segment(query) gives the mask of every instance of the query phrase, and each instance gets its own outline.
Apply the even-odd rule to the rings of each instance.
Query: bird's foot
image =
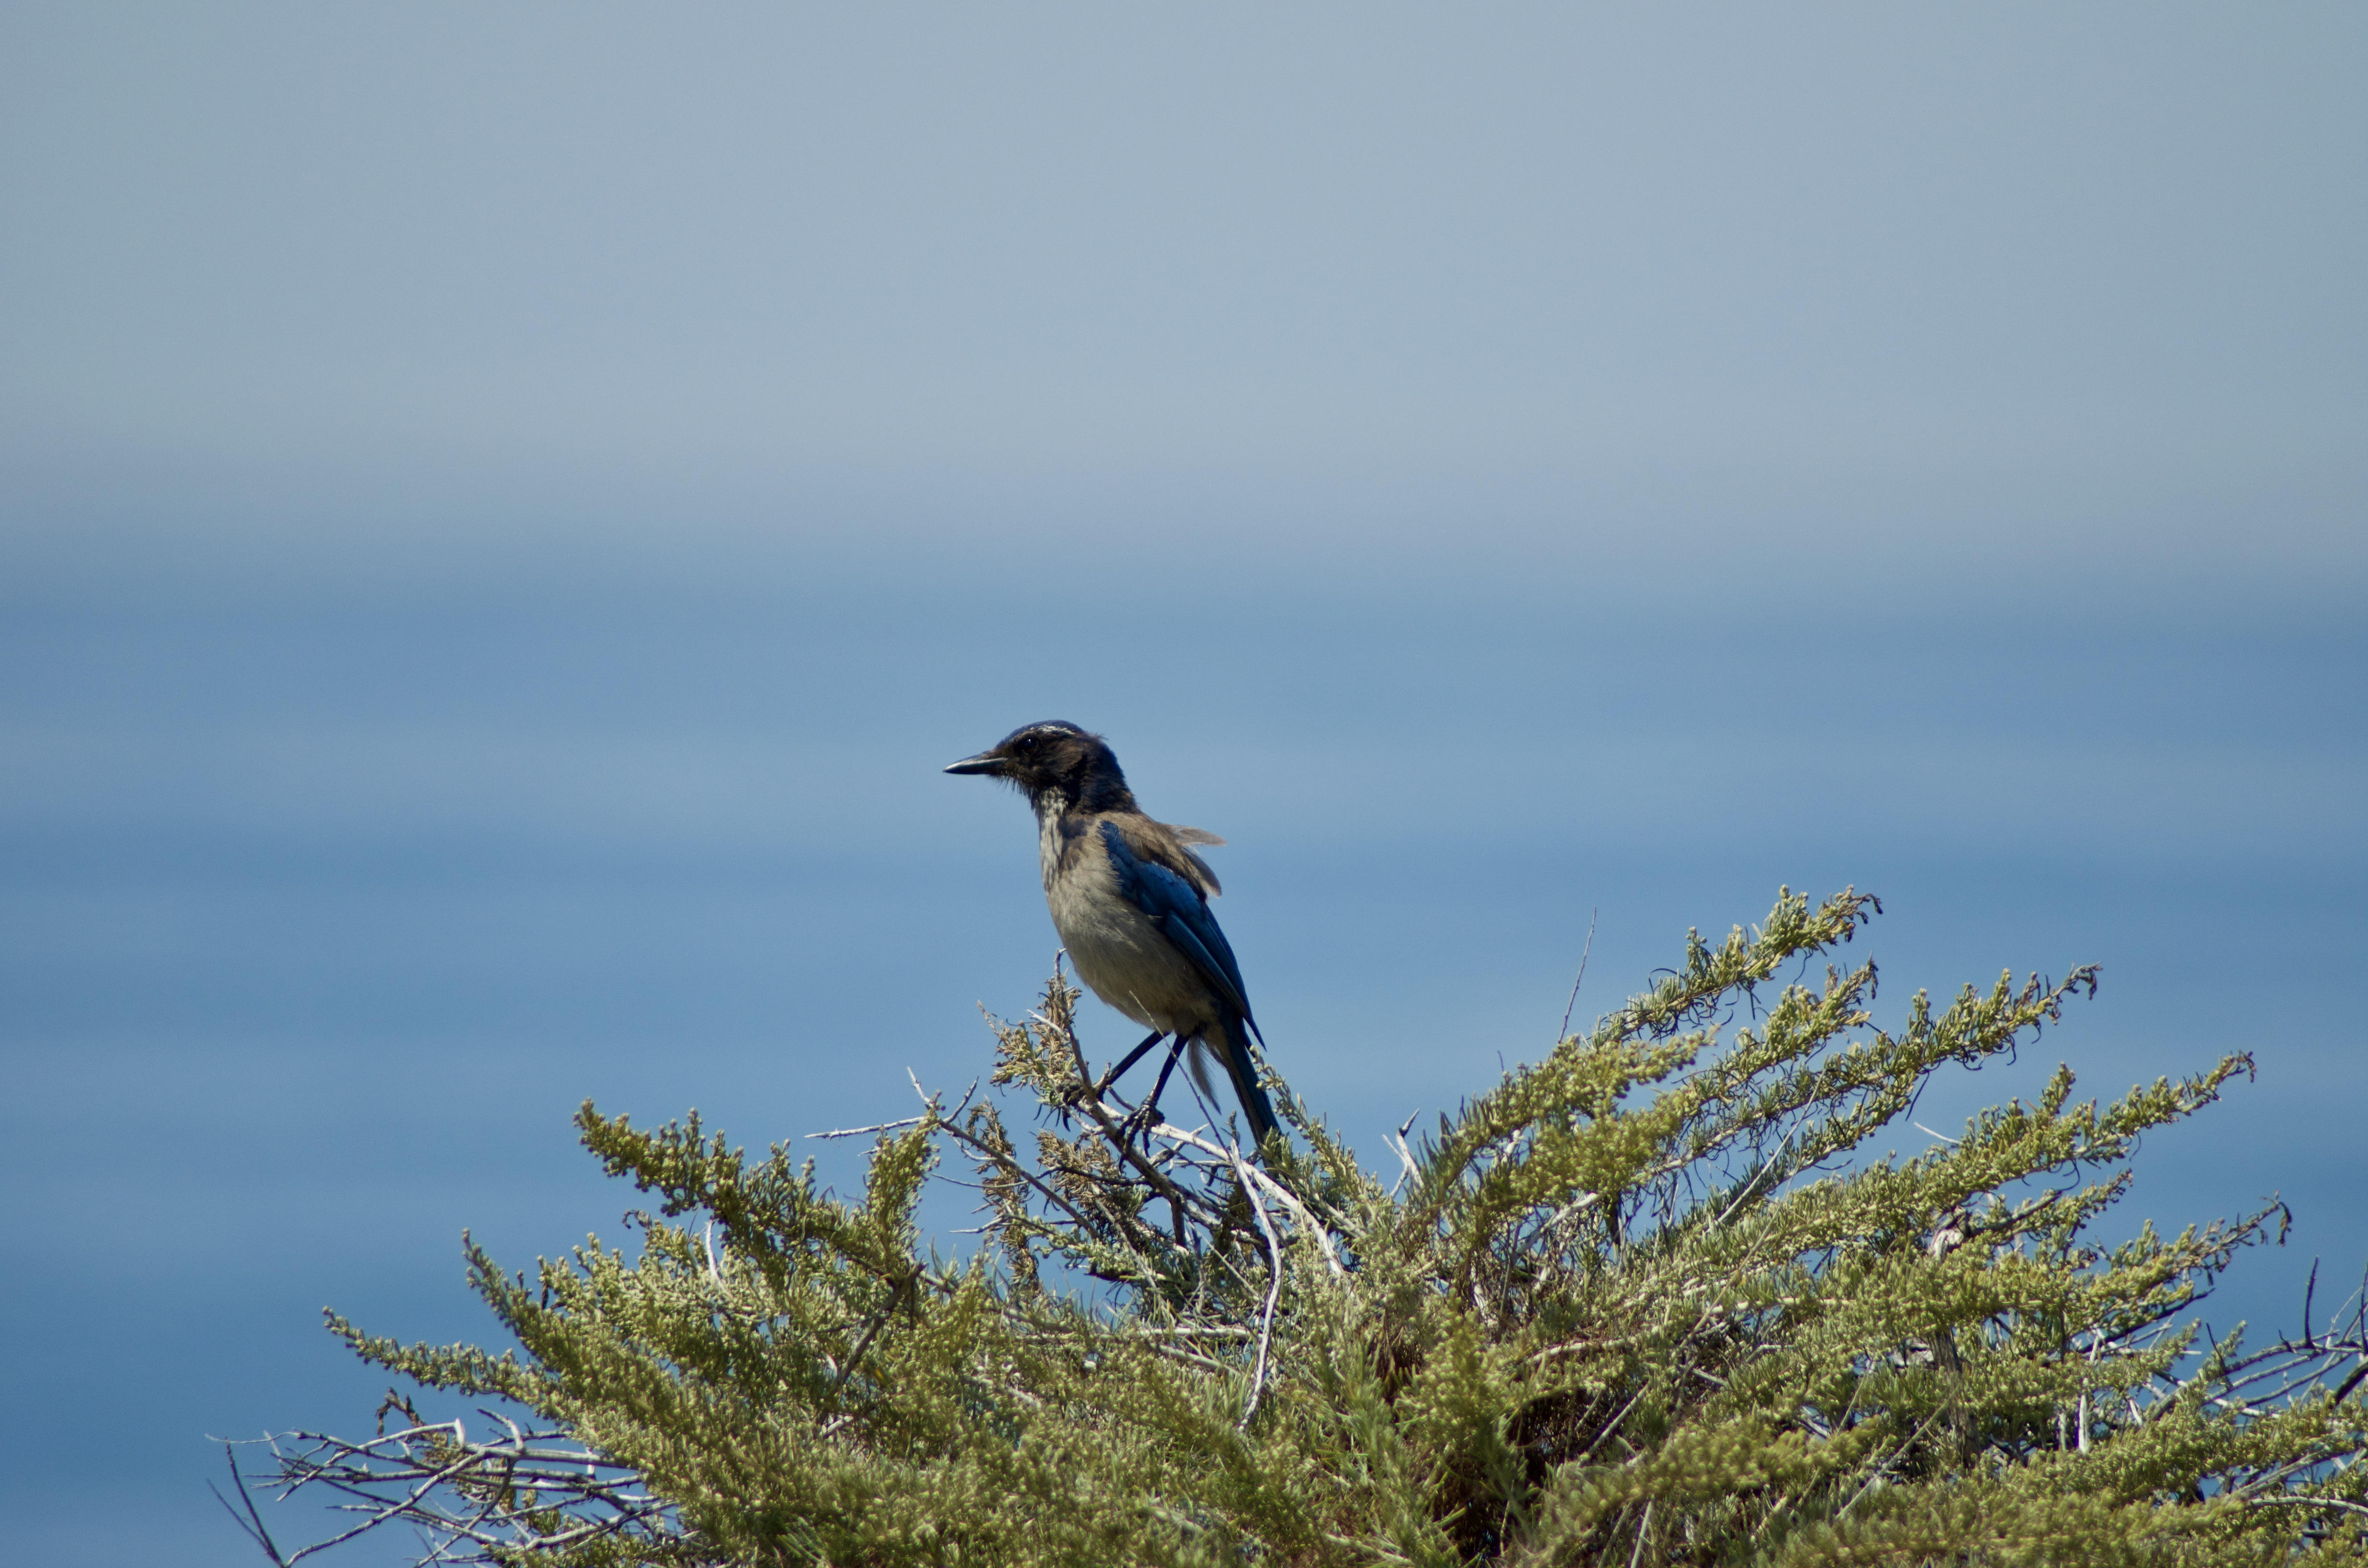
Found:
[[[1129,1112],[1121,1124],[1121,1132],[1130,1136],[1139,1133],[1147,1146],[1152,1130],[1159,1125],[1161,1120],[1156,1101],[1147,1101]]]

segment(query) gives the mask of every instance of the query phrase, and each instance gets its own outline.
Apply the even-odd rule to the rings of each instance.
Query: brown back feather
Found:
[[[1157,862],[1192,883],[1207,898],[1220,896],[1222,890],[1218,878],[1204,859],[1186,846],[1194,844],[1221,846],[1224,840],[1204,830],[1165,824],[1136,816],[1120,826],[1130,846],[1139,857]]]

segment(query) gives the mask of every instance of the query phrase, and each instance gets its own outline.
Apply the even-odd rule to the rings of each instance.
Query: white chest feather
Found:
[[[1065,823],[1065,814],[1057,801],[1039,803],[1037,811],[1040,826],[1040,858],[1042,881],[1049,899],[1058,879],[1064,852],[1072,842],[1073,835]]]

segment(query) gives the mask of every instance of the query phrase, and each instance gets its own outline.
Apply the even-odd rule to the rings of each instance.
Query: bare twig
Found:
[[[1588,930],[1583,949],[1581,960],[1559,1028],[1558,1040],[1569,1039],[1568,1025],[1588,965],[1593,937],[1595,934],[1600,908],[1591,908]]]
[[[1417,1117],[1420,1114],[1418,1110],[1411,1113],[1399,1126],[1393,1136],[1392,1145],[1402,1165],[1402,1174],[1398,1181],[1390,1188],[1390,1197],[1395,1199],[1408,1180],[1419,1180],[1419,1169],[1406,1142],[1406,1136]]]
[[[1252,1383],[1237,1426],[1246,1431],[1260,1402],[1266,1379],[1273,1323],[1282,1284],[1284,1265],[1281,1244],[1264,1203],[1258,1199],[1247,1165],[1235,1152],[1228,1151],[1257,1224],[1269,1248],[1270,1277],[1261,1313]]]
[[[2248,1500],[2248,1506],[2294,1506],[2328,1508],[2368,1516],[2368,1505],[2334,1497],[2317,1494],[2302,1494],[2258,1497]]]
[[[941,1124],[947,1133],[980,1157],[992,1163],[1000,1169],[1026,1182],[1048,1202],[1057,1207],[1075,1222],[1082,1226],[1087,1222],[1085,1215],[1064,1198],[1023,1165],[996,1150],[956,1123],[948,1122]]]
[[[256,1544],[277,1568],[286,1568],[286,1561],[277,1548],[254,1502],[251,1491],[238,1466],[234,1444],[229,1440],[222,1440],[233,1482],[233,1489],[240,1506],[234,1506],[210,1481],[207,1485],[239,1526]]]
[[[429,1532],[436,1543],[424,1562],[452,1561],[464,1544],[480,1562],[496,1551],[555,1551],[610,1535],[650,1543],[671,1532],[670,1509],[638,1486],[638,1474],[586,1449],[554,1444],[555,1432],[525,1430],[507,1417],[493,1416],[507,1431],[505,1438],[470,1443],[461,1421],[423,1425],[359,1442],[304,1431],[286,1436],[302,1448],[292,1452],[268,1437],[279,1468],[269,1480],[249,1480],[230,1461],[248,1517],[240,1522],[279,1568],[292,1568],[303,1559],[389,1524],[409,1523]],[[283,1498],[313,1484],[357,1500],[338,1507],[363,1516],[358,1524],[290,1554],[271,1543],[250,1495],[256,1490],[277,1489]]]
[[[921,1115],[863,1127],[819,1131],[803,1135],[808,1139],[839,1139],[870,1135],[907,1128],[919,1124],[927,1119]]]
[[[1289,1210],[1304,1232],[1315,1239],[1334,1274],[1345,1277],[1346,1272],[1324,1226],[1318,1224],[1300,1199],[1257,1167],[1246,1165],[1230,1150],[1164,1121],[1150,1130],[1153,1134],[1226,1159],[1235,1170],[1247,1173],[1248,1180]]]

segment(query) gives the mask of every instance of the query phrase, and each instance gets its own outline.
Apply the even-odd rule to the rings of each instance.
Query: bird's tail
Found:
[[[1195,1040],[1196,1046],[1205,1042],[1223,1061],[1252,1133],[1254,1146],[1262,1145],[1268,1135],[1281,1130],[1268,1094],[1259,1081],[1257,1061],[1250,1050],[1249,1038],[1255,1027],[1238,1014],[1229,1012],[1221,1019],[1222,1040]]]

